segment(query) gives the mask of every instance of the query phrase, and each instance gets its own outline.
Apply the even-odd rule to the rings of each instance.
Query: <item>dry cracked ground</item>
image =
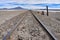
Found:
[[[18,32],[16,32],[18,36],[16,37],[18,37],[17,39],[18,40],[18,39],[19,38],[21,40],[51,40],[51,39],[44,29],[40,26],[42,25],[39,25],[39,24],[30,12],[28,13],[27,14],[21,22],[17,29]],[[12,40],[16,40],[16,39],[13,38]],[[12,34],[12,36],[13,36],[13,35]]]

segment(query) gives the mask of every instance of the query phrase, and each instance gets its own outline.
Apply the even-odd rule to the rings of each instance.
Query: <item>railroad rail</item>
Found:
[[[44,25],[42,21],[33,13],[31,11],[32,14],[39,23],[47,32],[53,40],[57,40],[57,39],[54,34],[52,34],[50,30],[45,26],[47,25]]]
[[[15,24],[17,25],[13,25],[13,29],[11,29],[11,30],[6,33],[8,34],[5,34],[2,40],[6,40],[10,39],[10,37],[12,33],[17,27],[23,19],[25,15],[23,15],[23,17]]]
[[[39,18],[33,13],[31,12],[33,11],[30,11],[34,17],[37,21],[45,30],[53,40],[57,40],[57,38],[50,32],[48,28],[46,28],[46,27],[43,23],[43,21],[42,23],[40,19],[39,21]],[[3,40],[6,40],[10,38],[10,36],[14,30],[15,30],[22,20],[23,20],[24,16],[21,18],[22,19],[18,21],[16,25],[12,26],[14,27],[12,30],[8,31],[6,35],[4,35]]]

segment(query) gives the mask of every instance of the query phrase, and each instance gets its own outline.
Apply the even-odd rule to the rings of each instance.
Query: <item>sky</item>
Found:
[[[24,4],[28,3],[29,4],[34,4],[45,3],[60,3],[60,0],[0,0],[0,2],[4,3],[2,2],[6,3],[7,2],[15,2]]]
[[[60,0],[0,0],[0,8],[13,8],[18,6],[28,9],[36,9],[45,8],[46,5],[49,5],[49,8],[60,8]],[[35,5],[35,4],[39,4],[40,5]],[[43,4],[43,5],[42,6],[42,4]],[[52,4],[53,4],[53,5],[52,6]],[[45,6],[44,7],[44,5],[45,5]],[[57,5],[57,6],[56,7],[56,5]]]

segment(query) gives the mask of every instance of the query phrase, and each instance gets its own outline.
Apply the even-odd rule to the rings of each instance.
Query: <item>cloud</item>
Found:
[[[27,9],[36,9],[47,8],[45,7],[39,6],[29,5],[22,5],[24,6],[20,6]]]
[[[24,3],[28,4],[26,3],[30,4],[34,4],[45,3],[60,3],[60,0],[10,0],[13,1],[21,3],[22,3],[26,4]]]
[[[7,2],[16,2],[22,4],[35,4],[46,3],[60,3],[60,0],[0,0],[0,2],[6,3]]]
[[[53,5],[55,4],[59,4],[60,5],[60,0],[0,0],[0,8],[5,8],[3,7],[8,8],[10,8],[20,6],[24,8],[31,9],[41,9],[43,7],[44,9],[46,5],[49,5],[51,6],[48,8],[52,8],[53,7],[54,8],[55,7],[60,7],[60,6],[57,5],[57,6],[56,5],[54,6]],[[33,4],[40,4],[38,5],[31,5]],[[54,4],[52,5],[51,5],[49,4]]]

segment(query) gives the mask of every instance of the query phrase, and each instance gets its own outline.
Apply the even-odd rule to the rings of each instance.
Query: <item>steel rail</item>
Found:
[[[57,40],[58,39],[54,36],[55,35],[51,33],[51,32],[46,26],[35,14],[31,12],[32,14],[42,27],[46,30],[49,35],[53,40]]]
[[[12,30],[8,31],[6,35],[4,35],[3,40],[6,40],[10,38],[10,36],[14,30],[15,30],[22,20],[23,20],[24,16],[17,22],[17,24],[13,26],[14,28]]]

